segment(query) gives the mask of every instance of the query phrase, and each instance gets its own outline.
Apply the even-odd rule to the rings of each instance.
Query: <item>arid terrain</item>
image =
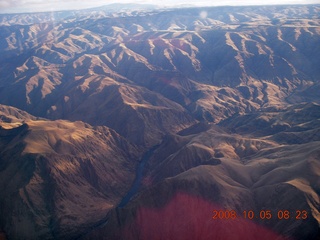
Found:
[[[150,5],[143,8],[133,5],[124,9],[122,5],[115,5],[86,10],[44,13],[0,14],[0,239],[166,239],[171,240],[250,239],[317,240],[320,236],[320,5],[261,6],[159,9]]]

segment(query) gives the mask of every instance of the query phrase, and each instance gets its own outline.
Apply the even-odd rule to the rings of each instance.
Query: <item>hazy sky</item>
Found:
[[[118,1],[106,0],[88,0],[84,1],[78,0],[0,0],[0,13],[27,12],[46,11],[50,11],[66,9],[78,9],[82,8],[95,7],[117,2],[118,3],[124,3],[128,2],[139,3],[150,3],[158,5],[163,5],[170,6],[180,4],[208,5],[241,5],[274,4],[306,4],[315,3],[320,4],[320,0],[266,0],[262,1],[252,0],[204,0],[200,1],[190,0],[158,0],[154,1],[148,0],[122,0]]]

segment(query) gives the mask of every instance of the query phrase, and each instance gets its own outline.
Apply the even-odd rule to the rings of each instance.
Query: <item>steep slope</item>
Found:
[[[139,145],[146,146],[151,146],[157,143],[167,132],[177,132],[188,127],[196,122],[185,109],[178,104],[165,98],[159,94],[153,92],[145,88],[136,86],[129,84],[120,84],[111,79],[106,79],[102,77],[85,77],[79,80],[83,83],[77,85],[76,87],[72,86],[58,102],[48,110],[47,116],[53,119],[63,118],[73,120],[77,120],[81,119],[86,122],[96,125],[105,125],[110,127],[132,142]]]
[[[98,127],[94,128],[87,124],[81,122],[55,121],[29,121],[17,127],[10,128],[9,124],[0,128],[0,167],[1,189],[0,200],[1,206],[0,228],[12,239],[69,239],[74,238],[84,233],[104,218],[110,209],[116,206],[128,189],[134,177],[134,170],[140,152],[114,131],[104,127]]]
[[[232,117],[220,123],[220,125],[232,129],[232,131],[243,134],[247,134],[250,136],[257,136],[273,140],[281,144],[298,144],[311,142],[320,140],[319,133],[320,105],[313,102],[309,103],[293,105],[283,109],[267,108],[255,113],[251,113]]]
[[[47,16],[40,14],[26,14],[0,17],[0,103],[8,106],[0,105],[0,237],[5,234],[10,239],[232,239],[319,239],[320,209],[319,121],[320,37],[319,5],[299,6],[263,6],[167,9],[112,13],[106,10],[58,13]]]
[[[0,104],[0,122],[5,123],[18,123],[23,121],[34,120],[40,119],[31,115],[26,112],[16,108]]]
[[[194,123],[185,112],[186,110],[195,119],[217,123],[237,113],[247,113],[268,106],[284,107],[288,103],[297,103],[307,101],[319,102],[319,94],[302,94],[306,91],[317,89],[320,74],[319,69],[319,5],[312,6],[281,6],[198,8],[158,10],[122,15],[94,16],[85,19],[72,16],[68,19],[58,18],[54,21],[45,20],[41,23],[1,26],[0,63],[0,103],[18,107],[37,116],[56,119],[62,117],[67,119],[87,121],[91,124],[97,124],[94,119],[88,120],[88,116],[79,112],[66,114],[64,107],[66,97],[74,109],[83,109],[89,106],[99,106],[91,112],[108,112],[107,108],[98,108],[102,106],[108,106],[101,97],[93,97],[92,93],[101,91],[101,81],[110,82],[102,85],[111,85],[125,84],[127,89],[132,87],[142,101],[149,102],[148,96],[156,94],[159,99],[163,97],[180,104],[184,109],[163,99],[155,106],[177,110],[182,116],[182,126],[173,128],[182,129]],[[150,125],[147,120],[149,115],[160,115],[165,125],[170,125],[178,120],[170,117],[165,121],[166,116],[171,115],[154,109],[149,106],[141,111],[139,107],[132,111],[143,124],[158,132],[168,133],[173,130],[164,128],[161,123],[154,119]],[[136,141],[149,146],[156,143],[161,138],[151,139],[147,137]],[[79,92],[84,92],[89,86],[91,94],[83,94],[79,101]],[[116,128],[107,118],[103,124]],[[146,88],[153,93],[144,95]],[[12,98],[12,93],[18,97]],[[126,121],[120,114],[122,121]],[[127,105],[122,108],[131,108]]]
[[[199,124],[176,135],[168,136],[150,157],[140,187],[140,192],[127,205],[110,212],[108,220],[103,226],[86,235],[84,239],[96,238],[111,239],[148,239],[153,233],[160,239],[192,239],[196,236],[202,239],[222,238],[227,239],[261,239],[319,239],[320,175],[319,140],[314,133],[318,133],[319,105],[308,104],[288,107],[287,111],[274,112],[260,112],[261,118],[269,116],[260,131],[251,131],[257,128],[257,117],[243,116],[236,117],[226,125],[231,130],[205,124]],[[235,219],[222,214],[233,209],[236,213]],[[214,210],[224,212],[213,220]],[[248,211],[253,211],[255,216],[248,219]],[[265,211],[270,211],[270,216],[266,219]],[[286,129],[281,129],[282,123],[286,123]],[[284,211],[288,211],[286,218],[282,215]],[[238,132],[243,135],[231,133],[230,130]],[[288,134],[281,138],[279,133]],[[301,141],[296,141],[297,133]],[[278,131],[269,132],[273,128]],[[240,123],[241,118],[246,124]]]

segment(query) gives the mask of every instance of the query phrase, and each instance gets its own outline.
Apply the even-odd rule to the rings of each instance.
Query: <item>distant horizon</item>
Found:
[[[70,11],[83,10],[93,8],[97,8],[105,6],[112,4],[138,4],[142,5],[144,4],[153,5],[160,8],[165,7],[173,7],[186,6],[203,7],[226,6],[246,6],[255,5],[259,6],[264,5],[301,5],[320,4],[320,0],[265,0],[263,4],[260,4],[253,0],[247,0],[237,1],[233,0],[219,1],[201,1],[187,0],[183,1],[179,0],[168,0],[156,1],[140,0],[134,1],[128,0],[113,2],[115,1],[106,1],[96,0],[92,1],[66,0],[65,1],[59,0],[46,0],[48,1],[40,0],[35,1],[33,0],[0,0],[0,14],[30,13],[52,12],[59,11]]]

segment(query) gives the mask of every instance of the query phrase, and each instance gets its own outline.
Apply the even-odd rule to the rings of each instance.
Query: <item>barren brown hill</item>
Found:
[[[319,94],[302,94],[306,91],[316,91],[320,74],[319,69],[319,5],[309,6],[232,7],[155,10],[133,15],[121,16],[115,15],[91,17],[86,19],[72,17],[64,19],[60,17],[51,21],[44,19],[41,23],[1,26],[1,36],[0,53],[2,54],[0,72],[0,103],[17,107],[38,116],[54,119],[59,118],[86,121],[93,125],[104,124],[113,128],[128,138],[127,130],[120,129],[109,116],[97,117],[101,113],[110,111],[104,94],[116,94],[121,102],[121,93],[135,92],[129,104],[138,104],[140,108],[133,108],[129,105],[116,104],[115,108],[129,108],[137,117],[129,123],[122,114],[117,115],[124,124],[124,129],[139,122],[146,126],[146,132],[154,128],[154,137],[148,137],[146,133],[139,139],[130,139],[136,143],[151,146],[160,140],[164,133],[170,133],[173,129],[165,127],[179,121],[172,115],[179,114],[183,125],[172,128],[180,130],[193,124],[195,119],[217,123],[235,114],[254,111],[262,107],[271,106],[283,107],[287,104],[309,101],[319,102]],[[158,98],[157,103],[152,103],[149,98]],[[110,85],[114,89],[121,85],[120,90],[110,90]],[[170,113],[158,109],[168,109]]]
[[[267,108],[255,113],[234,116],[220,123],[220,125],[230,129],[234,132],[251,136],[257,136],[262,137],[265,139],[271,139],[281,144],[294,144],[305,143],[313,141],[319,141],[320,139],[319,131],[320,123],[320,105],[312,102],[302,104],[292,105],[282,109],[272,108]]]
[[[54,119],[66,118],[72,120],[80,119],[94,125],[107,125],[132,142],[139,145],[145,145],[149,147],[159,142],[166,132],[177,132],[192,125],[196,122],[184,108],[178,104],[160,95],[145,88],[136,86],[129,84],[120,84],[111,79],[107,79],[102,77],[90,77],[88,76],[81,79],[82,84],[71,88],[60,101],[49,110],[47,116]]]
[[[289,107],[287,111],[275,113],[270,118],[270,122],[264,124],[270,128],[275,124],[275,119],[288,123],[285,133],[299,131],[299,135],[302,141],[296,141],[296,136],[289,134],[279,141],[279,133],[271,136],[257,136],[251,132],[251,128],[245,126],[242,132],[248,130],[242,136],[216,126],[198,126],[184,131],[179,135],[168,136],[149,158],[140,186],[140,193],[126,205],[110,212],[108,221],[101,227],[88,234],[85,239],[97,238],[108,239],[147,239],[154,234],[156,239],[193,239],[197,236],[202,239],[318,239],[320,218],[319,211],[320,204],[319,197],[320,189],[319,138],[310,138],[310,131],[318,132],[317,128],[307,127],[309,123],[312,125],[319,120],[319,105],[310,104]],[[223,215],[213,220],[214,210],[226,212],[234,210],[237,215],[235,220],[228,219]],[[250,221],[244,212],[253,211],[255,215]],[[289,211],[289,216],[283,221],[282,211]],[[304,221],[298,216],[303,210],[306,215]],[[270,219],[266,219],[264,213],[270,211]],[[263,116],[271,113],[259,113]],[[251,122],[247,120],[248,126]]]
[[[61,13],[0,15],[0,105],[0,172],[0,236],[5,235],[10,239],[205,239],[319,239],[320,213],[320,168],[319,161],[320,97],[319,93],[320,67],[320,5],[291,5],[287,6],[264,6],[156,9],[114,12],[107,8]],[[214,210],[219,212],[214,220]]]
[[[1,227],[9,239],[72,239],[84,233],[104,218],[109,211],[117,205],[130,186],[134,176],[134,170],[138,159],[139,151],[114,131],[104,127],[98,127],[94,128],[82,122],[54,121],[28,121],[18,127],[14,124],[12,129],[7,123],[5,128],[0,127],[0,193],[1,212],[0,216]]]
[[[31,115],[26,112],[16,108],[0,104],[0,122],[5,123],[17,123],[29,120],[35,120],[40,119]]]

